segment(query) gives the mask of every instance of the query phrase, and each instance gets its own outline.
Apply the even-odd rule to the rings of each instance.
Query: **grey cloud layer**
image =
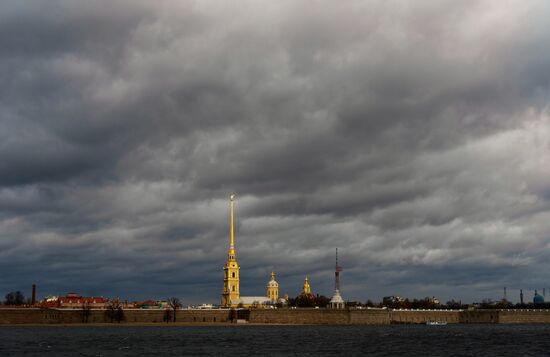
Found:
[[[389,1],[348,2],[337,6],[328,2],[227,3],[213,2],[97,2],[85,4],[64,1],[27,3],[8,1],[0,5],[0,241],[0,287],[5,291],[38,282],[44,294],[78,290],[84,293],[136,297],[179,295],[190,301],[217,301],[227,235],[227,194],[234,190],[238,195],[238,256],[242,266],[243,292],[260,295],[271,268],[279,273],[282,290],[292,295],[298,291],[304,274],[310,274],[315,291],[330,295],[333,247],[340,246],[345,266],[344,289],[348,298],[378,300],[383,294],[398,293],[414,296],[436,295],[469,299],[496,298],[501,286],[529,289],[548,285],[550,128],[548,109],[550,82],[550,55],[549,6],[543,2],[441,2],[423,5]]]

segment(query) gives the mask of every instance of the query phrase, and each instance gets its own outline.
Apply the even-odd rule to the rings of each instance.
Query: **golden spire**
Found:
[[[230,259],[235,259],[234,238],[234,204],[235,194],[231,192],[230,199],[230,245],[228,254]]]
[[[302,293],[305,294],[311,294],[311,290],[307,275],[306,276],[304,282],[303,289]]]
[[[272,281],[275,280],[275,274],[273,270],[271,273],[271,279]]]
[[[230,199],[230,244],[228,252],[228,258],[224,267],[224,285],[221,298],[221,305],[224,307],[234,307],[238,306],[240,297],[239,286],[239,267],[235,257],[234,236],[234,206],[235,194],[231,192]]]

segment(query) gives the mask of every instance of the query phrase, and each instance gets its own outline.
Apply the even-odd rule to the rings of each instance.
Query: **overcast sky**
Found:
[[[344,299],[378,301],[391,293],[418,299],[429,296],[467,301],[502,298],[502,288],[507,285],[509,300],[518,301],[520,287],[530,300],[534,290],[550,286],[550,3],[545,1],[149,1],[4,1],[0,5],[0,296],[18,288],[29,295],[31,283],[37,283],[39,297],[76,291],[82,294],[133,299],[179,297],[186,303],[219,303],[228,244],[229,194],[236,191],[236,250],[241,269],[241,295],[263,295],[271,270],[275,270],[282,292],[296,297],[307,273],[314,293],[333,295],[334,249],[339,247]]]

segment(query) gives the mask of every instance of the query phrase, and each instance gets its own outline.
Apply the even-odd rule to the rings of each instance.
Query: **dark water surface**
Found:
[[[550,356],[550,325],[458,325],[436,326],[414,325],[392,325],[388,326],[251,326],[151,327],[72,327],[50,326],[28,327],[22,326],[0,327],[0,356],[219,356],[224,355],[243,356],[293,355],[308,356],[360,356],[364,355],[387,356]]]

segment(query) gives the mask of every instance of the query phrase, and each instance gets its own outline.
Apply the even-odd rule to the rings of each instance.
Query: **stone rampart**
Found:
[[[391,323],[389,311],[386,309],[364,309],[366,310],[351,309],[349,312],[349,324],[359,324],[370,325],[374,324],[379,325],[385,325]]]
[[[499,323],[512,324],[519,324],[542,323],[550,324],[550,310],[500,310],[499,313]]]
[[[250,312],[249,322],[254,323],[294,324],[349,324],[349,314],[345,311],[322,309],[256,309],[252,309]]]
[[[461,311],[457,310],[390,310],[390,317],[391,323],[398,324],[424,324],[428,322],[436,322],[459,323]]]
[[[459,322],[468,324],[469,323],[474,324],[495,323],[499,323],[499,310],[465,310],[461,312]]]
[[[0,324],[57,324],[86,323],[108,323],[113,322],[105,310],[90,310],[87,318],[82,310],[74,309],[41,309],[25,308],[23,309],[0,309]],[[178,310],[176,316],[176,322],[199,323],[224,323],[231,321],[231,310]],[[166,322],[167,315],[166,310],[148,309],[124,309],[123,314],[124,318],[122,322],[131,323],[161,323]],[[172,310],[169,315],[172,316]]]
[[[38,309],[19,309],[0,309],[0,324],[43,324],[47,323],[48,318],[53,317],[53,313],[51,316],[44,314],[42,310]],[[59,315],[56,313],[54,318],[57,320]]]
[[[440,310],[402,310],[380,309],[347,309],[341,310],[319,309],[260,309],[242,310],[215,309],[211,310],[177,310],[176,321],[180,323],[206,323],[210,324],[234,322],[238,319],[251,323],[296,325],[301,324],[332,325],[376,325],[399,324],[421,324],[433,321],[452,323],[477,324],[489,324],[502,323],[506,324],[523,323],[550,323],[550,310],[466,310],[462,311]],[[12,309],[0,309],[0,324],[67,324],[84,323],[86,316],[82,310],[62,309],[16,308]],[[165,310],[128,309],[124,311],[124,319],[121,323],[166,323],[167,314]],[[108,323],[112,322],[105,310],[91,310],[87,315],[87,323]]]
[[[250,317],[249,322],[254,323],[296,324],[336,325],[359,324],[390,324],[388,310],[377,309],[359,310],[360,309],[344,310],[318,309],[279,309],[275,310],[265,309],[258,309],[256,310],[250,310]]]

